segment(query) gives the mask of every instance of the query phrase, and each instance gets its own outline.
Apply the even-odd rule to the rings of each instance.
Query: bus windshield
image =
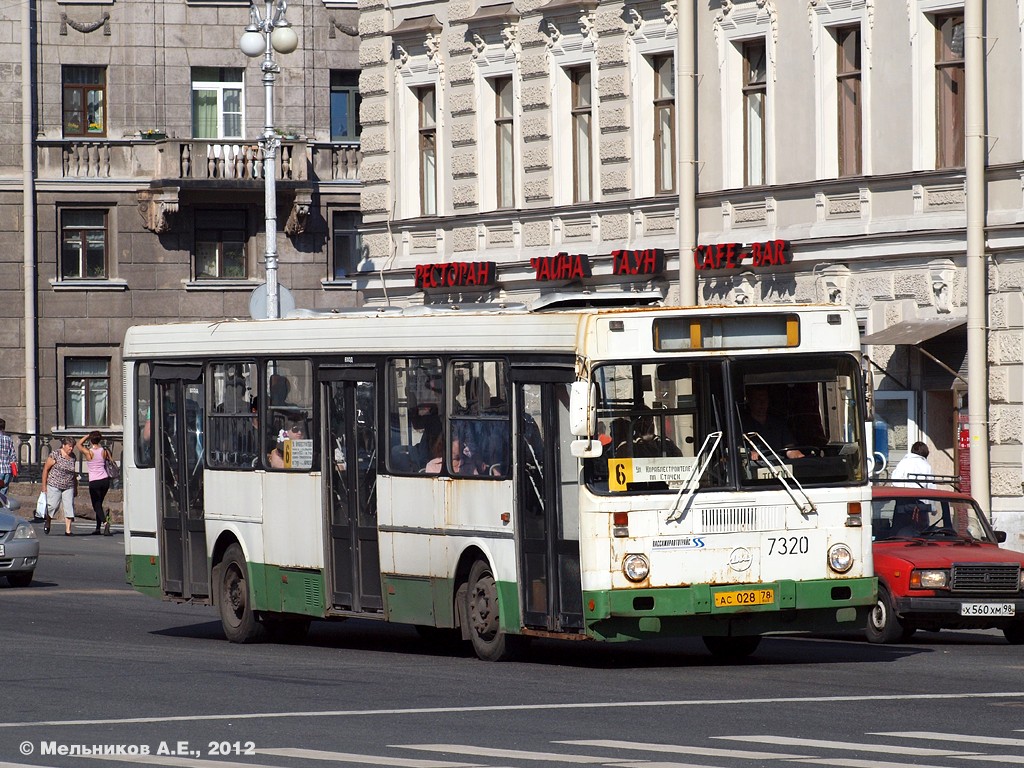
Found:
[[[859,396],[860,371],[852,356],[816,354],[686,361],[613,363],[596,366],[591,377],[598,389],[597,436],[604,448],[600,458],[585,460],[585,477],[589,487],[597,493],[639,493],[677,490],[688,482],[699,490],[778,487],[780,472],[804,485],[846,485],[864,482],[863,401]]]

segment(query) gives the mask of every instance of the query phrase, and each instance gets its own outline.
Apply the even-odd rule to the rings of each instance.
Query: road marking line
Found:
[[[827,749],[843,749],[852,751],[871,752],[920,756],[948,757],[974,755],[979,753],[973,752],[953,751],[914,747],[904,747],[892,745],[872,744],[867,744],[856,742],[843,742],[793,737],[784,737],[768,735],[739,735],[737,736],[713,736],[708,738],[772,744],[777,744],[783,746],[803,746]]]
[[[876,760],[868,759],[839,758],[831,759],[824,758],[820,759],[814,759],[792,761],[816,765],[821,765],[834,766],[837,768],[909,768],[906,762],[881,762]],[[949,768],[946,766],[940,766],[919,764],[915,763],[912,768]]]
[[[700,707],[719,706],[806,703],[824,704],[846,702],[892,701],[1024,698],[1024,692],[988,692],[990,693],[853,695],[847,696],[704,700],[699,699],[658,701],[575,702],[539,704],[461,706],[422,708],[307,711],[217,714],[77,720],[64,720],[0,723],[0,729],[48,726],[114,725],[147,723],[206,722],[229,720],[248,720],[317,717],[348,717],[438,714],[456,714],[478,712],[541,711],[670,707],[696,706]]]
[[[1024,756],[1008,755],[976,755],[972,756],[965,756],[961,759],[968,760],[982,760],[990,762],[1013,764],[1024,764]]]
[[[612,759],[605,757],[533,751],[492,748],[458,744],[393,744],[387,746],[395,748],[440,752],[451,752],[464,755],[505,758],[524,760],[537,760],[556,761],[568,763],[618,765],[628,761]]]
[[[570,745],[605,747],[612,749],[632,749],[646,751],[717,757],[731,757],[745,759],[787,759],[808,758],[810,756],[790,754],[709,748],[679,745],[636,742],[619,740],[569,740],[553,742]]]
[[[1009,746],[1024,746],[1024,739],[1016,738],[979,736],[975,735],[953,734],[942,732],[914,731],[912,732],[876,732],[868,734],[901,738],[964,742],[975,744],[983,744]]]
[[[358,762],[381,766],[395,766],[401,768],[484,768],[476,763],[453,762],[393,757],[387,757],[296,748],[292,749],[281,748],[279,749],[257,749],[257,753],[274,756],[293,757],[311,760],[327,760],[341,762]]]
[[[129,763],[139,763],[145,765],[155,765],[172,766],[178,768],[286,768],[288,767],[262,764],[192,758],[169,756],[149,755],[84,755],[76,756],[91,759],[119,761]]]

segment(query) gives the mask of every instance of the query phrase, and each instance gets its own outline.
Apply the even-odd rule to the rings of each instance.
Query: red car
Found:
[[[873,643],[889,643],[909,639],[916,630],[1000,628],[1011,645],[1024,644],[1024,584],[1022,580],[1024,553],[999,547],[1006,533],[994,531],[982,511],[968,494],[931,488],[879,485],[873,490],[872,521],[874,568],[879,581],[878,602],[867,621],[866,636]]]

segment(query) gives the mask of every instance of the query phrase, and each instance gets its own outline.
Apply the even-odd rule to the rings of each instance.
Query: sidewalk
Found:
[[[43,489],[41,483],[23,482],[14,481],[10,486],[9,497],[16,500],[20,503],[20,507],[15,513],[22,517],[28,519],[33,517],[38,496]],[[111,524],[121,524],[123,520],[123,492],[121,488],[109,490],[104,502],[104,507],[110,515]],[[78,492],[75,499],[75,517],[85,520],[95,520],[92,508],[87,482],[80,482]]]

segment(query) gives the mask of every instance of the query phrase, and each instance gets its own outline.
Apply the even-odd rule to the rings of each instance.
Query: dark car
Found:
[[[0,510],[0,575],[5,576],[12,587],[25,587],[31,584],[39,553],[39,541],[33,528],[29,522],[5,510]]]
[[[969,494],[942,489],[880,485],[873,489],[872,520],[874,569],[879,581],[878,603],[868,618],[866,633],[869,642],[888,643],[909,639],[916,630],[1000,628],[1011,645],[1024,644],[1024,585],[1022,581],[1023,553],[1000,547],[1006,533],[994,531],[982,511]]]

